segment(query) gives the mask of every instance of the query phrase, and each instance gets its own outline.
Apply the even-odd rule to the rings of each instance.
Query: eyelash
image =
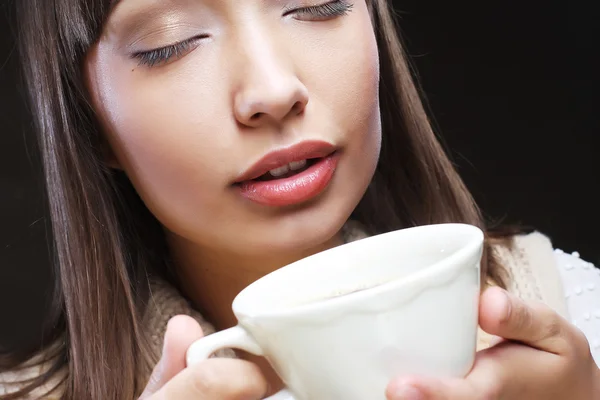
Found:
[[[353,4],[346,0],[334,0],[320,5],[308,6],[295,9],[288,9],[284,11],[284,16],[294,14],[297,16],[302,16],[311,17],[317,20],[323,20],[341,16],[348,14],[353,9]]]
[[[174,58],[177,59],[181,57],[191,50],[199,40],[208,38],[208,35],[199,35],[174,44],[153,50],[136,52],[131,55],[132,58],[137,60],[140,66],[145,66],[150,68],[160,64],[166,63]],[[294,9],[288,9],[284,11],[284,16],[292,15],[308,17],[313,19],[313,21],[321,21],[346,15],[352,10],[353,6],[348,0],[333,0],[321,5],[310,6]]]
[[[158,64],[166,63],[174,57],[175,59],[179,58],[191,50],[198,40],[209,38],[208,35],[199,35],[171,45],[148,51],[142,51],[133,53],[131,57],[137,60],[140,66],[154,67]]]

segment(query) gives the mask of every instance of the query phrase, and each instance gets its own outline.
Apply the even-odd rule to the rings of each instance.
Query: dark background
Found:
[[[568,251],[577,250],[588,260],[600,265],[599,200],[597,189],[598,164],[593,161],[600,148],[598,141],[598,115],[593,108],[598,81],[598,68],[593,64],[599,32],[593,2],[584,0],[556,1],[450,2],[446,0],[407,0],[396,3],[409,53],[413,56],[441,134],[449,147],[462,175],[488,217],[494,221],[528,224],[551,236],[556,246]],[[40,168],[30,128],[31,120],[25,109],[23,90],[19,85],[13,31],[16,23],[9,21],[12,14],[12,1],[0,0],[0,316],[0,345],[32,340],[39,334],[38,322],[48,301],[49,265],[47,226]]]

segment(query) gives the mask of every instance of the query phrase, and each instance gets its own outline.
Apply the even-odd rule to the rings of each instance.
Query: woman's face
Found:
[[[111,149],[112,164],[125,171],[143,200],[169,234],[207,249],[235,251],[241,254],[308,249],[331,239],[340,229],[362,197],[372,177],[379,154],[381,134],[378,95],[379,72],[377,48],[368,8],[365,0],[120,0],[109,18],[99,42],[92,48],[86,62],[87,83]]]

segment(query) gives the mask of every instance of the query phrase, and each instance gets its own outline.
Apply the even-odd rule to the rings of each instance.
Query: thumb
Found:
[[[148,383],[144,391],[140,397],[140,400],[146,399],[160,389],[176,375],[186,368],[186,353],[191,344],[197,340],[203,337],[203,332],[198,322],[189,316],[181,315],[172,318],[169,322],[166,330],[161,358],[152,373]]]
[[[491,334],[510,340],[522,343],[542,351],[559,354],[569,348],[569,343],[567,324],[565,320],[548,306],[535,302],[527,303],[519,298],[499,288],[492,287],[486,290],[482,295],[479,316],[480,325],[483,330]]]
[[[472,389],[467,381],[453,378],[447,379],[438,379],[422,377],[406,377],[391,382],[386,391],[386,399],[391,400],[465,400],[474,398]]]

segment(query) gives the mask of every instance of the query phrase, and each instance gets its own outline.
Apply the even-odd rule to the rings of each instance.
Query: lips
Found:
[[[318,141],[306,141],[285,149],[275,151],[268,154],[258,161],[239,177],[236,179],[236,183],[240,183],[256,179],[266,174],[271,171],[279,169],[294,163],[298,163],[310,160],[323,158],[330,155],[336,151],[336,147],[326,142]]]
[[[252,166],[235,181],[234,186],[238,187],[242,196],[249,200],[262,205],[278,207],[299,204],[310,200],[317,196],[327,188],[334,174],[339,157],[336,147],[326,142],[316,141],[306,141],[290,147],[269,153]]]

